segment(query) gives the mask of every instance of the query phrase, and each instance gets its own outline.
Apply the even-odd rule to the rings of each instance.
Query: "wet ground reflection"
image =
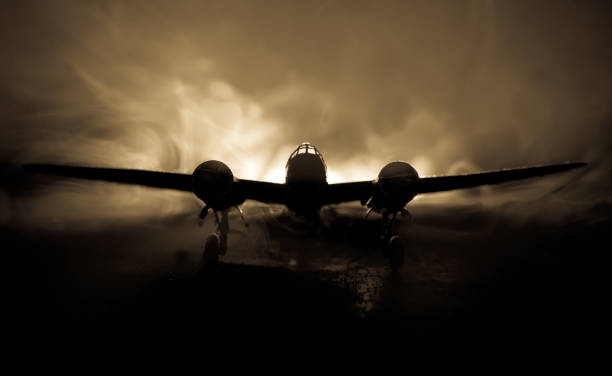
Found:
[[[202,247],[206,234],[214,229],[209,220],[200,228],[194,215],[179,216],[156,222],[124,224],[85,231],[81,229],[55,230],[7,229],[2,233],[12,247],[11,260],[15,303],[9,305],[19,319],[37,323],[38,328],[54,328],[59,321],[71,327],[89,327],[142,328],[152,325],[159,329],[181,327],[191,330],[210,330],[206,322],[216,322],[215,328],[280,331],[287,327],[303,332],[366,329],[407,331],[420,340],[442,335],[448,338],[465,335],[498,336],[505,338],[529,332],[537,326],[540,334],[553,335],[561,321],[578,312],[588,312],[597,306],[598,284],[592,271],[599,256],[597,242],[602,239],[609,221],[567,224],[517,223],[499,213],[477,206],[439,208],[435,206],[415,205],[412,209],[414,220],[401,222],[400,231],[406,245],[406,263],[398,278],[393,278],[378,242],[379,220],[375,217],[364,220],[361,208],[336,208],[323,215],[322,225],[313,235],[308,224],[274,208],[251,207],[246,209],[249,228],[245,227],[237,215],[231,215],[230,248],[217,271],[202,271]],[[577,259],[574,254],[579,248],[581,257]]]

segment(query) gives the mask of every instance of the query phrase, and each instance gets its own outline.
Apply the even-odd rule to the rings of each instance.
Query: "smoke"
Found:
[[[315,143],[325,155],[331,182],[374,178],[384,163],[400,159],[413,163],[421,175],[439,174],[573,160],[590,161],[589,171],[573,187],[562,190],[564,201],[579,197],[592,202],[609,202],[611,159],[612,45],[608,37],[610,8],[608,3],[471,1],[451,3],[427,2],[353,2],[313,1],[296,3],[279,1],[139,2],[1,2],[0,23],[4,59],[0,62],[1,160],[12,163],[39,162],[167,170],[190,173],[201,160],[222,159],[238,177],[282,182],[284,162],[293,147],[304,140]],[[191,196],[141,188],[87,183],[64,183],[62,187],[51,186],[34,198],[24,201],[2,200],[8,222],[36,212],[42,219],[57,216],[74,219],[160,216],[193,211],[198,204]],[[558,188],[543,183],[530,198]],[[507,201],[503,193],[494,197],[497,203]]]

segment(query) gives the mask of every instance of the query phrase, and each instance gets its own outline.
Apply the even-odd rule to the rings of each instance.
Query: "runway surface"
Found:
[[[495,210],[479,205],[430,205],[417,203],[411,207],[412,218],[401,218],[399,229],[406,246],[406,263],[398,278],[392,276],[378,242],[380,217],[363,218],[363,209],[349,205],[324,209],[320,228],[313,234],[310,225],[280,208],[251,205],[245,209],[250,226],[246,227],[236,213],[232,213],[229,251],[215,271],[203,270],[201,257],[205,236],[214,229],[211,217],[200,226],[192,213],[158,220],[76,227],[3,229],[8,259],[4,264],[9,290],[7,310],[21,338],[74,335],[92,342],[124,340],[179,341],[201,335],[252,334],[295,337],[319,335],[335,338],[362,333],[382,338],[401,335],[412,343],[476,343],[571,344],[596,338],[603,316],[606,248],[610,219],[610,207],[591,207],[589,216],[558,222],[516,217],[511,209]]]

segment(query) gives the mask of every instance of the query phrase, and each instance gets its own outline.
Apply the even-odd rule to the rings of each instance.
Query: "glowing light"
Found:
[[[264,176],[263,180],[266,181],[278,183],[284,183],[285,181],[285,176],[286,172],[284,168],[283,167],[280,167],[269,170],[268,173]]]
[[[420,155],[415,158],[409,162],[416,170],[420,177],[421,176],[427,176],[432,174],[433,172],[432,164],[430,159],[422,155]]]
[[[334,170],[328,168],[327,173],[327,179],[328,183],[338,183],[346,181],[346,180],[343,174],[338,173]]]
[[[141,132],[130,133],[130,137],[123,137],[122,143],[130,143],[135,149],[128,149],[107,164],[122,167],[150,168],[186,172],[190,172],[201,162],[210,159],[220,160],[229,165],[236,177],[282,183],[285,179],[285,162],[291,152],[302,139],[289,143],[280,125],[275,121],[266,117],[265,104],[272,105],[298,99],[299,90],[280,91],[271,98],[266,98],[264,103],[258,103],[239,92],[229,83],[218,78],[211,77],[204,86],[192,84],[177,77],[162,77],[156,85],[133,88],[129,85],[124,88],[112,88],[89,74],[82,75],[94,93],[115,112],[123,115],[138,123],[146,124]],[[334,183],[373,179],[384,164],[369,152],[362,152],[347,160],[328,162],[328,183]],[[206,74],[211,75],[210,67],[206,66]],[[127,166],[126,160],[137,164]],[[138,91],[137,97],[132,91]],[[127,153],[131,158],[124,158]]]

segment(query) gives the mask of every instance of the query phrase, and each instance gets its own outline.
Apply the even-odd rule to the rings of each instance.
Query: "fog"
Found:
[[[283,182],[285,160],[296,145],[305,140],[314,143],[327,159],[329,182],[372,179],[388,161],[404,160],[414,165],[421,175],[453,173],[576,160],[589,162],[587,170],[519,188],[484,190],[491,195],[476,196],[474,189],[461,199],[496,205],[519,199],[537,201],[545,208],[557,208],[560,199],[569,210],[584,210],[600,203],[609,203],[612,178],[612,44],[609,37],[610,4],[605,2],[445,1],[301,1],[114,2],[26,1],[1,3],[0,117],[0,161],[12,164],[35,162],[164,170],[189,173],[202,161],[215,158],[226,162],[238,177]],[[197,212],[199,204],[191,195],[101,183],[60,182],[47,184],[28,197],[14,198],[11,189],[2,194],[2,223],[59,220],[138,218]],[[436,195],[420,199],[445,202],[457,196]]]

